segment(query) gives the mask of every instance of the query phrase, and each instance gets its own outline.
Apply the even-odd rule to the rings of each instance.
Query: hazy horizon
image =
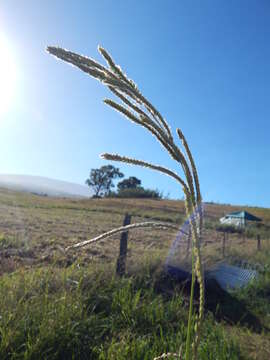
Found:
[[[90,188],[85,185],[64,181],[62,180],[39,176],[23,174],[0,174],[0,186],[8,189],[22,191],[31,192],[35,192],[41,195],[54,196],[84,197],[91,197],[93,193]]]

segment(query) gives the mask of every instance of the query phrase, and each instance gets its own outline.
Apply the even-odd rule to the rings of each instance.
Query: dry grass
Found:
[[[139,199],[100,199],[78,200],[58,198],[51,198],[0,189],[0,232],[6,241],[0,241],[0,251],[1,261],[0,272],[11,271],[21,266],[26,267],[55,262],[62,266],[67,266],[79,258],[81,262],[105,261],[110,262],[115,260],[118,253],[119,235],[105,241],[77,251],[73,251],[67,254],[62,253],[60,249],[80,241],[88,239],[113,228],[122,225],[124,214],[128,212],[133,215],[132,222],[153,220],[164,221],[170,221],[177,224],[182,224],[184,220],[184,205],[183,201]],[[129,264],[135,263],[138,256],[149,255],[153,252],[159,251],[164,259],[176,234],[171,230],[153,230],[149,231],[137,230],[129,233]],[[223,213],[235,210],[240,208],[225,205],[205,204],[206,223],[211,225],[204,230],[203,239],[203,250],[205,258],[214,260],[222,258],[222,234],[215,231],[215,225]],[[226,249],[226,255],[238,253],[249,257],[256,252],[256,242],[254,238],[248,239],[244,242],[237,234],[230,234]],[[256,215],[262,217],[266,225],[270,226],[270,209],[253,208],[249,210]],[[269,248],[269,239],[262,239],[262,249]],[[183,252],[183,258],[187,254]]]
[[[153,219],[167,221],[180,222],[183,207],[182,203],[175,204],[169,201],[163,202],[152,200],[128,200],[110,199],[88,200],[53,199],[39,196],[2,190],[0,194],[0,233],[5,239],[5,246],[0,242],[1,257],[16,261],[17,266],[26,266],[39,264],[44,262],[62,261],[66,258],[67,263],[80,257],[81,261],[98,261],[102,260],[111,261],[115,260],[118,250],[118,241],[119,236],[107,241],[82,250],[78,252],[72,252],[66,255],[61,253],[61,249],[79,241],[88,239],[122,224],[124,214],[129,211],[133,216],[131,221]],[[129,256],[132,252],[137,257],[137,251],[143,252],[145,248],[151,249],[154,240],[155,248],[166,249],[175,234],[171,231],[164,232],[157,230],[147,232],[138,230],[129,235]]]

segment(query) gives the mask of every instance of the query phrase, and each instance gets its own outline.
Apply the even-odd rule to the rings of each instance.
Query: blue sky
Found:
[[[136,83],[144,94],[160,110],[175,131],[176,126],[181,128],[189,142],[198,167],[204,200],[227,203],[270,207],[269,125],[270,111],[270,4],[269,0],[183,1],[93,1],[61,1],[8,0],[1,2],[0,31],[5,37],[10,47],[16,67],[16,90],[9,107],[4,113],[0,113],[0,173],[12,173],[40,175],[84,184],[91,168],[97,168],[107,163],[99,158],[101,152],[114,152],[155,162],[177,170],[175,165],[147,132],[131,123],[103,104],[102,99],[111,95],[104,87],[78,70],[55,59],[45,52],[46,45],[58,45],[70,50],[101,60],[96,48],[99,43],[110,52],[115,60]],[[172,198],[181,198],[183,194],[177,184],[169,178],[149,170],[115,164],[128,176],[137,176],[145,187],[160,189]]]

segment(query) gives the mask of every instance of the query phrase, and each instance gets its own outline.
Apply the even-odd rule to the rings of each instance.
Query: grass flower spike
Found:
[[[142,166],[162,173],[174,178],[179,184],[184,192],[185,198],[186,215],[190,220],[190,225],[192,236],[192,280],[189,311],[185,356],[185,360],[197,359],[197,356],[204,310],[204,299],[205,295],[203,271],[200,248],[202,228],[203,224],[202,209],[202,198],[200,190],[199,178],[193,157],[185,137],[180,129],[175,130],[182,145],[182,149],[176,144],[169,126],[167,122],[157,109],[145,98],[139,90],[136,84],[124,74],[120,67],[116,65],[112,58],[106,50],[101,47],[97,48],[107,63],[107,67],[88,57],[83,56],[58,47],[49,46],[47,49],[50,54],[77,67],[89,75],[95,78],[108,87],[112,94],[121,101],[119,103],[111,99],[105,99],[104,102],[109,106],[123,115],[129,120],[150,132],[168,153],[170,157],[178,163],[183,174],[182,176],[162,166],[116,154],[101,154],[102,158],[113,161],[119,161],[133,165]],[[114,229],[93,239],[70,246],[74,248],[85,246],[111,236],[116,233],[130,229],[143,228],[165,228],[172,227],[179,230],[180,229],[166,223],[150,222],[144,222]],[[199,312],[196,317],[195,328],[195,335],[192,342],[191,335],[194,315],[193,310],[194,287],[196,278],[199,285],[200,293],[200,299]],[[163,358],[169,354],[163,354]],[[176,357],[176,354],[170,354]]]

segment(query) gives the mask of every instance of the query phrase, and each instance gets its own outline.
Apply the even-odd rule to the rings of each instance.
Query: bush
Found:
[[[115,192],[110,192],[107,197],[127,198],[145,198],[158,199],[162,199],[163,196],[162,193],[157,190],[145,189],[142,187],[139,187],[135,188],[119,190],[116,194]]]

